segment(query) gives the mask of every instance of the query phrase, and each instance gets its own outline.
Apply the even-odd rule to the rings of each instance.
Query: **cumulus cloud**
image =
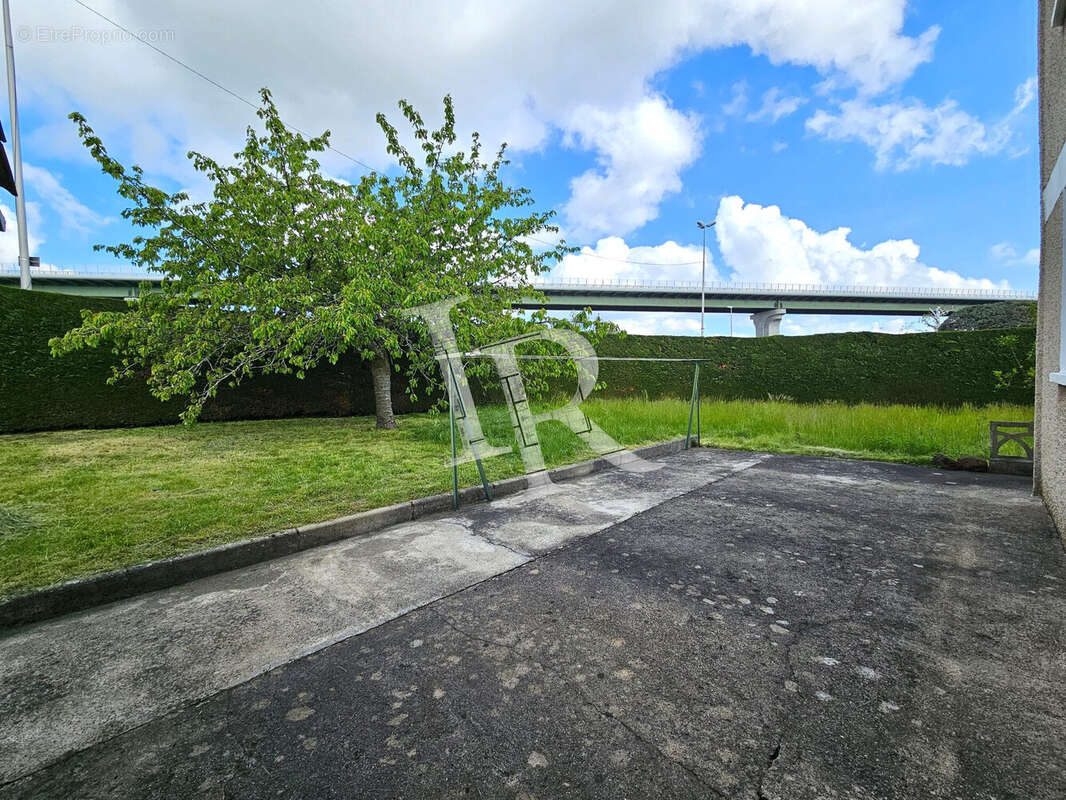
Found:
[[[763,206],[745,202],[738,196],[722,198],[718,209],[716,231],[719,248],[726,264],[732,271],[730,280],[814,284],[847,284],[944,287],[986,289],[1007,288],[1006,281],[998,284],[983,278],[966,278],[956,272],[929,266],[921,262],[919,245],[910,239],[889,239],[865,250],[849,242],[850,228],[844,227],[824,232],[815,231],[802,220],[786,217],[777,206]]]
[[[1004,151],[1013,139],[1015,119],[1034,101],[1036,87],[1035,78],[1031,78],[1016,88],[1013,107],[1004,117],[993,123],[985,123],[960,108],[957,102],[949,99],[932,108],[917,99],[878,104],[859,98],[840,103],[839,114],[819,110],[805,123],[808,131],[834,141],[861,141],[875,152],[875,166],[880,170],[892,168],[898,171],[912,169],[924,164],[963,165],[976,156],[995,154]]]
[[[701,273],[701,249],[699,245],[683,245],[670,241],[654,246],[629,246],[621,237],[606,237],[598,241],[595,247],[583,247],[580,252],[566,255],[552,270],[549,279],[554,281],[577,280],[606,281],[630,280],[649,281],[699,281]],[[720,279],[708,248],[706,265],[708,282]]]
[[[334,145],[377,168],[389,164],[373,114],[393,111],[398,97],[408,98],[431,119],[446,91],[455,97],[461,127],[480,130],[486,143],[508,141],[517,151],[540,149],[558,129],[568,131],[595,151],[602,168],[575,186],[574,213],[589,211],[588,199],[609,199],[609,191],[625,180],[638,185],[665,177],[669,183],[686,161],[685,147],[655,158],[647,174],[632,164],[616,166],[608,129],[636,122],[643,108],[684,138],[688,122],[648,89],[654,76],[692,54],[714,48],[744,46],[774,62],[809,66],[836,82],[871,94],[899,84],[932,55],[936,27],[914,36],[903,33],[905,0],[811,0],[800,5],[790,0],[666,0],[653,4],[542,3],[520,0],[504,5],[488,0],[470,0],[461,4],[281,4],[266,14],[253,0],[160,0],[149,4],[126,0],[94,0],[94,8],[147,37],[168,53],[251,99],[259,87],[270,86],[287,120],[307,131],[333,130]],[[184,152],[193,148],[222,159],[231,156],[252,113],[250,108],[138,43],[116,37],[105,21],[67,0],[40,0],[20,6],[14,23],[37,33],[19,46],[23,99],[51,120],[75,107],[84,112],[115,154],[185,186],[191,180]],[[70,134],[51,122],[27,133],[26,140],[55,158],[84,158]],[[630,189],[641,210],[620,220],[621,229],[654,215],[654,192]],[[361,170],[337,154],[326,153],[322,161],[330,172],[344,176]],[[595,213],[587,228],[603,227]]]
[[[7,224],[7,230],[0,234],[0,264],[7,265],[18,265],[19,250],[18,245],[18,227],[15,209],[6,203],[0,203],[0,211],[3,215]],[[41,210],[39,204],[31,201],[26,203],[29,254],[33,256],[39,254],[41,244],[45,241],[43,237],[34,233],[41,230]],[[54,265],[42,263],[41,270],[57,270]]]
[[[599,316],[616,324],[628,333],[636,335],[699,335],[699,319],[698,314],[689,314],[673,313],[669,314],[641,313],[626,314],[615,312],[605,312]]]
[[[681,170],[695,160],[699,153],[701,136],[696,118],[673,109],[664,98],[656,96],[642,101],[631,107],[612,112],[590,107],[578,108],[565,124],[570,145],[599,152],[599,166],[571,180],[571,197],[563,209],[568,229],[581,240],[607,232],[625,234],[653,219],[664,196],[681,188]]]
[[[747,203],[736,195],[721,199],[714,229],[724,266],[717,265],[709,248],[707,255],[707,282],[717,281],[991,289],[1009,288],[1008,282],[964,276],[955,271],[928,265],[920,260],[920,246],[911,239],[890,239],[864,249],[849,241],[851,230],[844,226],[826,232],[814,230],[802,220],[785,216],[779,207]],[[604,237],[594,246],[566,256],[552,270],[550,280],[650,280],[699,281],[702,251],[698,242],[689,246],[670,241],[654,246],[631,246],[621,237]],[[993,248],[994,253],[1019,255],[1009,246]]]
[[[714,229],[724,266],[717,265],[708,250],[707,281],[822,284],[987,289],[1009,289],[1009,282],[964,276],[955,271],[931,266],[921,262],[919,245],[911,239],[890,239],[864,249],[851,242],[849,227],[817,232],[801,220],[785,216],[778,207],[747,203],[735,195],[721,200]],[[631,247],[621,237],[608,237],[567,257],[551,272],[550,280],[660,280],[699,281],[701,246],[667,242],[660,245]],[[782,331],[791,334],[868,330],[895,333],[921,329],[914,320],[900,317],[848,317],[832,315],[786,315]],[[693,333],[698,331],[698,316],[681,314],[610,314],[610,318],[632,333]],[[1011,244],[994,246],[993,253],[1005,258],[1033,259],[1032,250],[1020,257]],[[738,333],[746,330],[746,314],[735,317]]]
[[[895,334],[908,333],[926,329],[922,327],[920,320],[915,318],[887,317],[820,315],[801,315],[793,314],[784,316],[781,325],[781,332],[786,335],[809,335],[825,333],[857,332],[866,331]]]

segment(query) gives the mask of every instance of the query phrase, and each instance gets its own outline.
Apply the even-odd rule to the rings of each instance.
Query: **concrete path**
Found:
[[[768,798],[1061,798],[1066,777],[1066,562],[1058,535],[1024,480],[857,462],[692,451],[668,458],[666,470],[641,476],[610,471],[581,480],[557,498],[513,498],[446,517],[40,626],[0,642],[5,779],[0,797],[243,797]],[[262,674],[262,666],[335,643]]]
[[[353,539],[22,629],[0,641],[0,784],[21,776],[64,755],[134,728],[172,710],[241,683],[273,667],[373,627],[420,606],[511,569],[571,539],[601,530],[668,499],[757,463],[764,456],[693,449],[686,458],[659,459],[663,469],[638,475],[614,470],[559,484],[553,494],[524,493],[395,527],[369,537]]]

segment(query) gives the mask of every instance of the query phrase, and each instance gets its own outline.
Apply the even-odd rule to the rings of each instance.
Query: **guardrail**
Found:
[[[1019,290],[999,289],[984,290],[955,288],[813,284],[740,282],[709,282],[704,286],[706,293],[767,294],[775,295],[798,294],[810,294],[824,296],[903,297],[930,298],[999,299],[1036,300],[1036,294]],[[549,294],[553,290],[597,290],[626,289],[634,291],[670,291],[685,292],[700,291],[701,283],[693,281],[662,281],[628,280],[605,281],[589,280],[568,280],[564,281],[534,281],[534,287]]]
[[[77,265],[67,266],[49,265],[40,267],[31,267],[30,272],[32,278],[53,278],[60,279],[67,278],[87,280],[138,280],[161,281],[163,273],[150,273],[143,269],[129,265]],[[21,274],[18,264],[0,264],[0,277],[17,277]]]

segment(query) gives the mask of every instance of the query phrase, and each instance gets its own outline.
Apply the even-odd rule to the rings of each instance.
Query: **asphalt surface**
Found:
[[[1066,793],[1066,563],[1059,535],[1023,479],[867,463],[778,456],[728,475],[318,651],[74,752],[0,786],[0,797],[585,798],[1062,798]],[[637,478],[619,474],[618,491]]]

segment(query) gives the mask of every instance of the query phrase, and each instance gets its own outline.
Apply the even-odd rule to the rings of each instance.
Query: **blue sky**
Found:
[[[308,130],[332,129],[335,146],[380,169],[389,167],[372,115],[407,96],[432,118],[445,91],[455,96],[460,125],[512,143],[511,179],[532,189],[539,205],[556,209],[567,241],[589,249],[559,266],[556,277],[699,279],[697,218],[719,219],[708,244],[713,279],[1034,288],[1037,280],[1038,200],[1035,3],[972,3],[890,0],[668,0],[636,11],[627,3],[591,2],[551,9],[537,3],[466,2],[445,10],[435,5],[344,8],[278,6],[266,15],[252,2],[85,0],[88,5],[247,98],[269,85],[288,120]],[[13,0],[32,250],[58,267],[107,262],[91,245],[129,237],[112,184],[80,149],[65,114],[80,109],[120,160],[135,161],[164,187],[205,191],[182,155],[191,147],[220,157],[234,152],[253,110],[67,0]],[[786,334],[846,329],[902,330],[914,320],[786,316]],[[612,316],[631,331],[695,332],[695,317]],[[324,161],[332,173],[351,179],[362,169],[334,155]],[[13,261],[15,233],[0,234],[0,261]],[[728,322],[715,318],[709,331],[725,332]]]

